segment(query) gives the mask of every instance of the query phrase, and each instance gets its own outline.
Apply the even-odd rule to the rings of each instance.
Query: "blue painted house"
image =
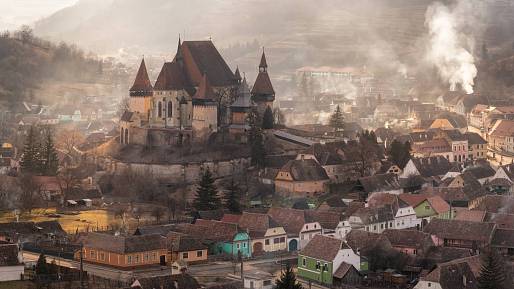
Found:
[[[240,229],[237,224],[211,220],[198,219],[192,227],[195,227],[196,234],[202,234],[204,239],[209,241],[209,253],[214,255],[219,254],[226,254],[237,258],[239,251],[243,258],[248,258],[252,256],[250,235],[245,231]]]

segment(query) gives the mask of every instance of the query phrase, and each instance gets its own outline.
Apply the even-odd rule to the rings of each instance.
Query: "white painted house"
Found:
[[[0,244],[0,282],[9,281],[21,280],[24,273],[24,266],[18,245],[11,243],[2,241]]]

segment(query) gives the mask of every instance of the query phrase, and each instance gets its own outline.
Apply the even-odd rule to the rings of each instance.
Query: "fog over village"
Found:
[[[279,0],[0,0],[0,155],[0,288],[27,289],[303,289],[511,289],[514,283],[514,0]]]

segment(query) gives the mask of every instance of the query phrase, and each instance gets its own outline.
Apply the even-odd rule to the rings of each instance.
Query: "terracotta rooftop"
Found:
[[[142,59],[141,63],[136,76],[134,83],[130,89],[131,96],[143,96],[152,95],[153,88],[149,79],[144,59]]]

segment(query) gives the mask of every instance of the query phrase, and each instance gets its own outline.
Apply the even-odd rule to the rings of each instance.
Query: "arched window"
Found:
[[[167,117],[170,118],[171,118],[173,113],[172,110],[173,106],[171,101],[168,102],[167,115],[168,113]]]
[[[128,144],[129,142],[129,133],[128,129],[125,129],[125,135],[124,140],[125,138],[125,144]]]
[[[125,129],[121,128],[120,135],[120,143],[123,144],[124,142],[124,130]]]
[[[160,100],[158,103],[158,117],[162,117],[162,103]]]

